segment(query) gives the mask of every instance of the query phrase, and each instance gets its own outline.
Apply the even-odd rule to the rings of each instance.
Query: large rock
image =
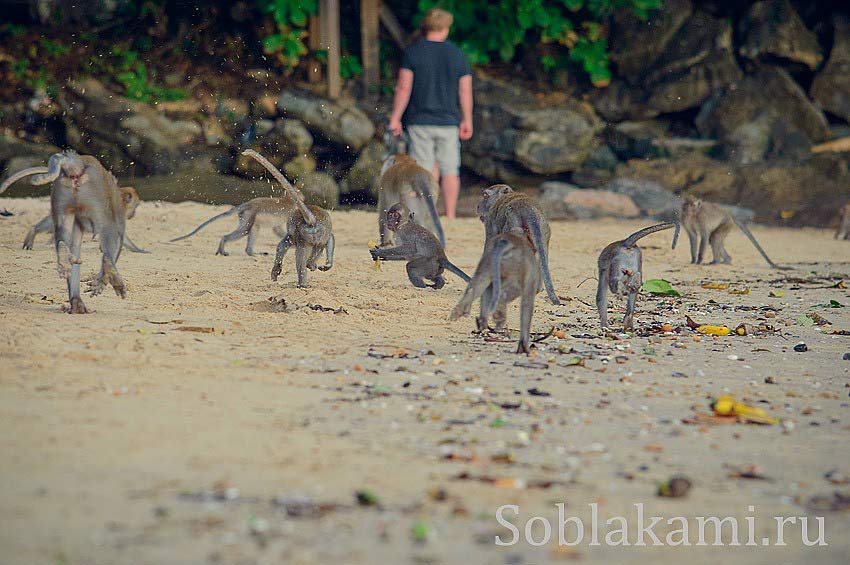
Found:
[[[285,116],[301,120],[309,128],[319,132],[333,142],[353,152],[359,151],[373,136],[375,132],[374,125],[367,115],[352,103],[345,105],[310,94],[294,90],[286,90],[281,93],[277,103],[279,111]]]
[[[669,42],[665,50],[644,77],[642,84],[649,91],[643,103],[655,114],[678,112],[699,106],[715,91],[739,79],[742,75],[732,51],[732,25],[727,21],[698,11],[690,17]]]
[[[203,139],[203,132],[200,125],[194,121],[169,119],[149,106],[120,96],[109,91],[100,83],[92,78],[83,81],[70,83],[65,91],[67,103],[64,119],[69,145],[79,152],[95,155],[116,174],[133,172],[139,174],[171,173],[175,171],[186,154],[185,147]]]
[[[371,191],[373,196],[377,197],[377,180],[387,151],[385,145],[377,140],[372,140],[366,146],[360,153],[356,161],[349,171],[340,187],[341,192],[345,193],[363,191]]]
[[[628,196],[635,205],[640,209],[641,215],[661,220],[673,219],[681,205],[681,200],[669,190],[654,180],[642,178],[633,178],[627,175],[612,180],[605,188],[611,192]]]
[[[742,73],[735,60],[731,24],[726,20],[701,11],[691,12],[691,3],[678,0],[667,5],[646,23],[623,14],[616,15],[613,36],[612,59],[624,80],[614,80],[608,87],[592,92],[590,98],[596,110],[609,121],[644,120],[665,113],[674,113],[698,107],[715,91],[741,78]]]
[[[464,145],[464,162],[479,174],[493,180],[508,180],[500,174],[518,166],[538,175],[546,175],[579,170],[587,157],[596,134],[602,129],[603,125],[589,104],[568,98],[555,103],[538,102],[532,94],[514,85],[479,75],[474,82],[476,93],[475,119],[476,132],[472,139]]]
[[[755,60],[770,60],[782,59],[804,65],[812,70],[818,67],[824,58],[816,35],[806,27],[802,19],[788,0],[763,0],[752,5],[745,16],[739,22],[741,32],[744,37],[743,43],[739,48],[739,52],[743,57]]]
[[[304,193],[304,199],[307,204],[316,205],[328,209],[333,209],[339,204],[339,188],[333,177],[324,172],[309,172],[301,176],[296,183],[296,187]]]
[[[618,166],[615,178],[617,183],[625,180],[654,183],[668,191],[675,194],[687,192],[702,196],[709,200],[732,203],[738,198],[738,188],[736,171],[733,166],[701,155],[693,154],[677,159],[667,158],[651,160],[634,159]],[[643,204],[635,198],[636,204],[643,209]],[[615,192],[629,192],[612,188]]]
[[[25,141],[9,136],[0,135],[0,169],[2,175],[0,179],[4,179],[11,174],[26,168],[37,166],[46,166],[49,158],[52,154],[61,152],[61,148],[48,144],[38,144]]]
[[[833,46],[827,63],[821,72],[815,77],[810,90],[811,97],[816,101],[828,112],[850,123],[850,18],[844,15],[833,15]]]
[[[655,13],[646,21],[635,16],[631,10],[617,10],[613,17],[611,38],[612,40],[610,57],[618,74],[632,84],[640,84],[642,77],[657,60],[675,34],[692,14],[692,6],[690,0],[666,0],[662,9]]]
[[[732,161],[741,164],[759,161],[766,158],[798,158],[805,153],[810,145],[830,138],[831,132],[824,114],[812,105],[803,91],[785,70],[772,67],[761,67],[757,72],[713,96],[704,104],[695,120],[698,129],[703,136],[716,138],[723,144],[726,155]]]
[[[604,217],[633,218],[641,216],[641,211],[629,196],[606,190],[582,189],[567,183],[551,181],[541,184],[542,193],[538,198],[549,219],[594,219]]]

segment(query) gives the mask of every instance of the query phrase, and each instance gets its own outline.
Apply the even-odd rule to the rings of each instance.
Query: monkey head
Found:
[[[484,189],[482,192],[483,197],[477,208],[477,212],[480,220],[484,222],[495,199],[505,194],[513,192],[513,189],[509,186],[505,184],[496,184]]]
[[[137,191],[132,187],[121,187],[120,190],[122,202],[125,207],[125,213],[126,219],[132,219],[139,204],[140,200]]]
[[[399,202],[390,207],[387,212],[387,228],[394,232],[398,230],[401,225],[413,219],[413,214],[403,203]]]
[[[682,204],[681,213],[682,218],[692,218],[698,213],[702,205],[702,201],[698,197],[691,195],[685,196]]]

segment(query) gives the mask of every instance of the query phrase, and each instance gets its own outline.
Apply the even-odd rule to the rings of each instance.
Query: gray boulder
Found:
[[[339,188],[333,177],[326,173],[322,172],[308,172],[299,177],[294,185],[303,193],[307,204],[320,206],[326,209],[333,209],[339,204]]]
[[[277,103],[278,109],[284,116],[301,120],[308,128],[319,132],[333,142],[353,152],[359,151],[374,136],[375,128],[372,122],[364,112],[351,103],[344,106],[338,102],[322,98],[315,95],[293,90],[286,90],[281,93]]]
[[[811,70],[817,68],[823,60],[823,55],[815,33],[807,29],[802,19],[788,0],[763,0],[752,5],[739,23],[741,32],[744,37],[743,43],[739,48],[739,52],[743,57],[754,60],[770,60],[782,59],[804,65]]]
[[[641,216],[641,210],[628,195],[607,190],[583,189],[567,183],[551,181],[541,184],[542,192],[538,199],[547,216],[551,219],[594,219],[604,217],[633,218]]]
[[[828,112],[850,123],[850,18],[844,15],[833,15],[833,46],[827,63],[821,72],[817,74],[811,86],[810,93],[813,99],[817,102]]]
[[[91,78],[83,81],[70,83],[66,91],[66,111],[63,118],[66,127],[69,145],[78,152],[95,155],[116,174],[129,173],[141,174],[170,173],[176,170],[185,154],[185,147],[203,139],[203,130],[197,122],[186,120],[172,120],[147,105],[122,97],[109,91],[99,82]]]
[[[831,134],[826,118],[808,99],[805,93],[786,71],[772,67],[760,67],[755,74],[746,77],[738,83],[716,94],[704,104],[695,120],[698,129],[703,136],[715,138],[720,141],[728,158],[734,162],[741,164],[755,162],[768,158],[790,158],[803,155],[810,145],[829,138]]]
[[[344,193],[368,190],[372,192],[373,196],[377,198],[377,182],[386,152],[386,149],[383,143],[373,140],[368,143],[360,153],[356,161],[347,174],[345,179],[340,188]]]

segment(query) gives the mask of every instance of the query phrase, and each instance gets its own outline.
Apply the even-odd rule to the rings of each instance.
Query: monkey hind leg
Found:
[[[530,331],[537,285],[535,280],[528,278],[524,283],[520,306],[520,339],[518,344],[517,353],[522,353],[529,354],[531,345],[530,340]]]
[[[103,253],[102,260],[102,266],[100,274],[90,287],[88,291],[93,295],[99,294],[102,290],[105,284],[111,285],[118,296],[122,298],[126,298],[126,289],[124,281],[117,269],[117,262],[123,242],[123,238],[116,227],[112,226],[108,226],[101,229],[101,249]]]
[[[441,275],[437,275],[433,280],[433,284],[429,286],[435,289],[440,289],[444,287],[446,283],[446,282],[445,278]]]
[[[427,258],[418,258],[410,261],[406,264],[406,269],[410,282],[417,288],[426,288],[431,285],[427,285],[424,280],[426,278],[431,278],[433,272],[431,266],[432,261]]]
[[[608,290],[608,272],[607,269],[599,272],[597,293],[596,296],[596,303],[602,331],[608,328],[607,312],[608,306],[607,294]]]
[[[253,221],[246,220],[244,216],[240,215],[238,227],[233,231],[223,236],[215,255],[229,256],[225,249],[226,244],[244,237],[250,233],[253,227]],[[246,252],[248,252],[248,248],[251,247],[253,242],[249,239],[248,247],[246,247]],[[249,252],[250,256],[253,253]]]
[[[23,243],[22,249],[31,250],[33,246],[36,235],[40,233],[51,232],[53,231],[53,223],[52,218],[49,214],[31,227]]]
[[[258,227],[256,225],[251,227],[248,231],[247,236],[247,241],[245,251],[247,255],[252,256],[256,255],[253,248],[256,242],[257,238]]]
[[[66,276],[67,285],[69,296],[69,308],[68,313],[73,314],[86,314],[88,311],[80,296],[80,268],[81,261],[79,257],[82,243],[83,232],[79,224],[75,223],[72,229],[70,248],[64,241],[60,241],[58,248],[60,254],[67,254],[67,260],[71,262],[71,267]]]
[[[482,332],[487,330],[489,326],[489,318],[491,314],[489,310],[492,300],[492,285],[488,285],[483,291],[480,298],[480,306],[479,315],[476,319],[476,325],[477,331]]]

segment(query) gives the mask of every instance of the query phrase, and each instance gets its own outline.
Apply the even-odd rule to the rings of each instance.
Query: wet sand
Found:
[[[86,300],[90,316],[63,315],[67,296],[48,237],[41,235],[33,252],[19,249],[28,228],[49,210],[43,199],[0,199],[15,216],[0,218],[0,500],[0,545],[4,563],[535,563],[580,559],[586,562],[850,563],[850,512],[813,510],[811,497],[850,490],[824,478],[832,470],[850,476],[850,360],[850,337],[830,333],[850,329],[850,308],[823,308],[832,300],[850,307],[850,289],[831,287],[850,276],[850,242],[834,241],[828,230],[755,227],[753,231],[776,262],[796,267],[790,272],[771,271],[740,232],[728,237],[732,266],[689,266],[686,236],[677,251],[669,251],[670,231],[645,239],[644,277],[669,279],[682,298],[639,297],[637,335],[601,336],[594,305],[596,259],[601,247],[645,225],[639,221],[555,222],[551,247],[552,272],[562,307],[538,297],[532,331],[562,330],[565,338],[547,337],[531,358],[514,355],[515,341],[474,334],[474,319],[446,320],[465,286],[451,274],[442,291],[413,289],[400,262],[373,271],[366,242],[377,237],[375,213],[334,211],[337,256],[333,271],[311,273],[312,288],[296,289],[291,255],[278,282],[270,281],[271,256],[247,257],[243,241],[229,245],[230,257],[213,256],[220,237],[235,226],[234,218],[222,219],[186,242],[164,243],[226,208],[192,203],[142,203],[127,232],[150,255],[123,253],[118,267],[129,287],[126,301],[110,292]],[[811,538],[816,537],[814,517],[824,516],[827,547],[803,547],[798,523],[785,526],[786,547],[610,547],[589,545],[592,503],[598,506],[601,540],[609,516],[626,517],[631,544],[637,536],[635,503],[644,503],[646,516],[686,517],[696,544],[696,516],[737,516],[745,544],[745,517],[755,516],[755,540],[776,539],[774,516],[808,516]],[[585,542],[573,548],[558,547],[557,529],[545,546],[495,547],[493,536],[512,537],[493,517],[499,505],[518,504],[520,532],[530,516],[545,515],[556,529],[558,503],[585,522]],[[445,223],[450,259],[472,273],[483,241],[482,225],[473,217]],[[699,420],[721,393],[764,409],[783,424],[761,425]],[[773,326],[759,335],[694,338],[684,315],[703,323]],[[676,473],[690,477],[694,487],[685,498],[659,498],[656,485]],[[92,276],[99,265],[97,242],[84,243],[83,274]],[[728,466],[756,466],[768,480],[736,478]],[[276,239],[269,229],[261,233],[258,250],[273,254]],[[830,325],[799,325],[799,317],[814,311]],[[726,283],[743,294],[701,287],[710,282]],[[653,531],[662,539],[676,527],[662,522]],[[511,306],[508,324],[518,327],[517,305]],[[811,279],[803,282],[771,282],[786,276]],[[669,322],[671,333],[651,330]]]

